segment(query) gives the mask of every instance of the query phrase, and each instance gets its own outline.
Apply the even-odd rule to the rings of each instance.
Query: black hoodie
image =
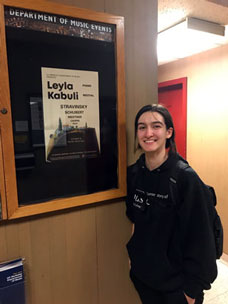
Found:
[[[194,170],[190,167],[181,170],[178,174],[178,178],[177,183],[180,202],[175,205],[171,198],[170,191],[170,181],[171,173],[180,156],[178,155],[172,155],[157,169],[149,171],[145,165],[145,156],[143,153],[136,163],[128,168],[128,194],[126,203],[127,207],[126,213],[129,218],[135,225],[134,233],[127,245],[128,252],[131,262],[131,270],[136,277],[156,291],[171,292],[177,290],[183,290],[186,294],[192,298],[196,298],[199,293],[205,289],[210,289],[210,285],[215,279],[217,275],[217,271],[214,238],[210,222],[208,210],[208,197],[205,186]]]

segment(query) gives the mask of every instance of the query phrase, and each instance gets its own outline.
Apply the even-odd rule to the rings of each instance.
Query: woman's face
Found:
[[[149,111],[144,113],[139,117],[137,129],[137,134],[138,142],[141,147],[146,153],[153,152],[159,152],[163,150],[164,149],[165,151],[166,140],[172,136],[173,129],[171,128],[167,129],[162,115],[156,112],[151,112]]]

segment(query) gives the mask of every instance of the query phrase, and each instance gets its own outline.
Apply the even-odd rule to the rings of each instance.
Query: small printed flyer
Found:
[[[42,81],[43,108],[44,124],[44,133],[45,143],[46,161],[51,162],[61,160],[87,158],[93,158],[98,157],[100,149],[100,136],[99,97],[98,72],[89,71],[51,68],[41,67]]]

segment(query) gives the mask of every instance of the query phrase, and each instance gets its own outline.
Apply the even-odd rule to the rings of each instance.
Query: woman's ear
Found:
[[[167,130],[166,138],[168,139],[172,137],[173,132],[173,128],[171,127],[168,129]]]

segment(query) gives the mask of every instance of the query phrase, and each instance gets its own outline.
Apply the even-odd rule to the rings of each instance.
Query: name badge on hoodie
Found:
[[[136,190],[133,196],[133,206],[137,208],[142,211],[144,211],[146,207],[148,199],[147,196],[144,191],[143,191],[136,189]]]

